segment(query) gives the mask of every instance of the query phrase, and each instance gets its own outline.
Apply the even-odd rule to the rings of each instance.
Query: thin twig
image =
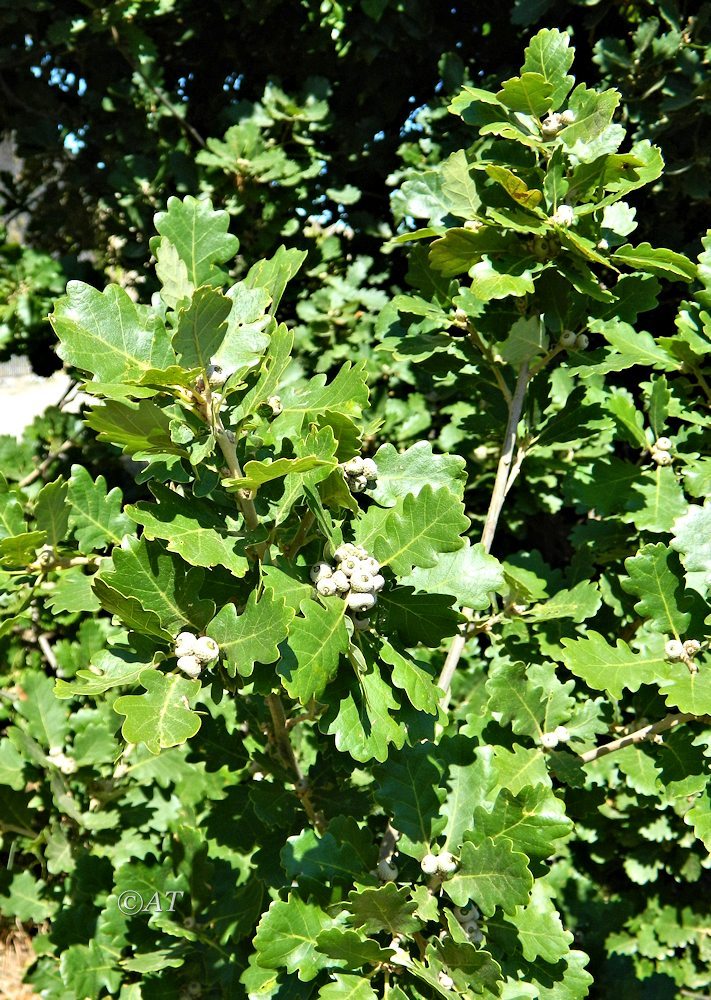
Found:
[[[127,62],[131,69],[138,74],[145,84],[175,119],[186,134],[191,138],[202,148],[206,148],[206,142],[197,130],[179,113],[177,109],[161,90],[151,82],[137,62],[123,49],[117,28],[112,26],[111,33],[117,49]]]
[[[271,716],[273,737],[277,751],[281,760],[294,774],[296,792],[313,827],[320,833],[325,832],[325,822],[322,814],[316,811],[311,800],[311,795],[309,785],[301,770],[293,749],[287,728],[286,717],[282,701],[278,694],[272,693],[265,698]]]
[[[689,713],[669,714],[658,722],[646,726],[640,729],[601,746],[588,751],[580,755],[581,762],[588,763],[631,745],[652,739],[658,734],[668,730],[680,724],[698,719],[699,717]]]
[[[37,642],[47,662],[53,671],[57,672],[58,666],[58,662],[50,645],[46,634],[40,634],[37,638]]]
[[[507,491],[507,485],[512,474],[516,475],[520,466],[520,461],[512,468],[513,457],[517,439],[517,428],[521,415],[528,379],[528,364],[524,363],[519,373],[514,394],[510,402],[508,420],[494,485],[487,515],[481,538],[481,542],[486,552],[490,551]],[[438,681],[438,686],[445,693],[440,703],[445,710],[448,703],[451,681],[464,649],[471,627],[471,623],[466,623],[452,641]]]
[[[48,454],[38,467],[21,480],[18,484],[18,488],[24,488],[42,476],[49,466],[58,458],[68,451],[75,443],[73,439],[66,439],[55,451]]]

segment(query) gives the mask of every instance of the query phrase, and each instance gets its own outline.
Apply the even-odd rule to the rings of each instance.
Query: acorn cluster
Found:
[[[458,907],[453,907],[453,914],[471,942],[477,944],[483,940],[483,935],[479,927],[478,919],[481,915],[479,909],[471,902],[462,908]]]
[[[197,678],[204,667],[214,662],[219,658],[220,652],[218,643],[213,639],[207,636],[197,636],[190,632],[182,632],[176,638],[174,648],[178,668],[191,678]]]
[[[362,492],[377,480],[378,472],[376,464],[371,458],[363,458],[356,456],[339,466],[343,474],[349,489],[354,493]]]
[[[550,113],[541,123],[541,132],[544,140],[550,140],[555,138],[562,129],[574,123],[576,119],[575,113],[571,110],[567,110],[561,113]]]
[[[553,749],[560,743],[567,743],[570,739],[570,732],[566,727],[561,725],[551,732],[544,732],[541,736],[541,744],[546,749]]]
[[[310,575],[318,593],[324,596],[340,596],[344,598],[350,611],[362,614],[369,612],[377,602],[377,593],[383,588],[385,581],[380,572],[380,565],[374,557],[370,556],[364,548],[350,543],[345,543],[334,550],[334,564],[324,561],[317,563],[311,568]]]
[[[560,346],[570,350],[574,349],[580,351],[586,350],[589,344],[589,339],[585,333],[577,334],[570,330],[564,330],[559,339]]]
[[[424,874],[429,875],[436,875],[445,880],[452,877],[457,870],[459,866],[457,859],[449,852],[446,851],[436,855],[429,853],[422,858],[421,864],[421,868]]]
[[[672,442],[668,437],[662,436],[655,441],[652,450],[652,458],[657,465],[664,466],[672,465],[673,458],[671,454]]]
[[[665,656],[668,661],[673,662],[684,662],[688,664],[701,651],[701,644],[698,640],[694,639],[687,640],[683,642],[677,639],[669,639],[665,645]]]

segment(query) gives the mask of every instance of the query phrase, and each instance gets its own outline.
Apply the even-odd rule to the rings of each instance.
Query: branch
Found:
[[[656,735],[683,723],[700,719],[700,717],[692,714],[679,713],[669,715],[656,723],[650,724],[640,729],[601,746],[588,751],[580,755],[580,761],[588,763],[631,745],[653,739]]]
[[[481,538],[481,542],[486,552],[490,551],[507,491],[507,484],[513,471],[512,466],[517,439],[517,428],[521,415],[528,379],[528,364],[524,363],[519,373],[514,393],[509,406],[509,411],[502,449],[488,511]],[[453,640],[438,680],[438,685],[444,694],[441,704],[444,709],[448,702],[451,681],[464,649],[471,625],[467,622]],[[521,465],[518,461],[516,473]]]
[[[296,793],[302,804],[312,826],[320,833],[325,832],[325,823],[322,815],[316,811],[311,800],[311,794],[309,784],[302,772],[297,760],[288,734],[286,717],[282,701],[278,694],[270,693],[265,700],[271,716],[274,741],[277,751],[283,763],[294,773]]]

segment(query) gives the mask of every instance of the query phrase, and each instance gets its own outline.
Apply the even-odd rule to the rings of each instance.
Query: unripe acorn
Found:
[[[701,650],[701,643],[695,639],[691,639],[684,642],[683,647],[685,653],[687,657],[694,657]]]
[[[449,852],[444,851],[438,857],[438,868],[439,872],[446,876],[454,874],[457,871],[458,863],[455,857]]]
[[[559,725],[554,731],[554,735],[558,738],[559,743],[564,743],[569,742],[570,738],[570,733],[566,726]]]
[[[589,345],[589,339],[586,334],[582,333],[577,336],[575,344],[577,350],[583,351],[587,349]]]
[[[545,732],[541,734],[541,745],[546,749],[553,749],[559,744],[559,738],[555,732]]]
[[[343,464],[343,469],[347,476],[358,476],[363,473],[364,465],[364,461],[362,457],[358,456],[354,456]]]
[[[560,120],[563,125],[566,126],[573,124],[575,122],[576,118],[575,112],[569,109],[560,114]]]
[[[311,568],[310,573],[311,580],[315,583],[322,579],[332,577],[333,575],[333,570],[329,563],[323,561],[313,565]]]
[[[562,347],[569,348],[575,346],[577,338],[575,333],[570,330],[564,330],[559,339],[559,342]]]
[[[206,636],[199,637],[195,643],[194,656],[203,663],[210,663],[216,661],[219,657],[219,645],[213,638]]]
[[[454,906],[453,913],[457,921],[462,924],[475,921],[479,918],[480,912],[476,906],[470,902],[464,907]]]
[[[377,602],[376,594],[368,593],[360,593],[350,592],[346,597],[346,602],[349,609],[361,613],[366,612],[373,608]]]
[[[197,638],[192,632],[182,632],[176,637],[174,649],[176,657],[189,656],[194,653]]]
[[[676,639],[669,639],[665,645],[665,658],[673,662],[677,662],[682,659],[685,653],[685,648],[681,641]]]
[[[351,585],[348,576],[340,569],[335,571],[330,578],[335,585],[338,591],[344,593],[348,591]]]
[[[440,986],[445,989],[452,989],[454,985],[454,981],[449,975],[442,971],[438,975],[438,981]]]
[[[554,138],[557,134],[561,127],[561,116],[555,113],[551,113],[541,122],[541,130],[543,138],[547,140]]]
[[[477,944],[483,942],[483,934],[476,922],[471,922],[473,923],[463,928],[467,934],[468,937],[471,942]]]
[[[424,856],[421,861],[421,869],[425,875],[435,875],[439,870],[439,862],[437,856],[430,853]]]
[[[670,451],[672,447],[672,441],[668,437],[662,436],[656,439],[654,446],[655,449],[661,451]]]
[[[337,585],[331,576],[327,578],[323,578],[317,581],[316,585],[316,589],[319,594],[323,596],[334,596],[337,591]]]
[[[177,663],[178,668],[191,678],[195,678],[199,676],[202,669],[202,665],[198,659],[193,655],[186,655],[178,658]]]
[[[363,459],[362,473],[369,482],[374,481],[377,479],[378,472],[376,463],[370,458]]]
[[[384,577],[379,573],[372,576],[372,582],[373,592],[378,593],[384,587],[385,581]]]
[[[658,465],[664,467],[671,465],[673,461],[671,454],[667,451],[663,450],[657,450],[656,448],[652,450],[652,460]]]
[[[564,204],[559,206],[551,217],[551,221],[555,224],[566,228],[572,226],[575,221],[575,214],[573,208],[570,206]]]
[[[356,593],[372,593],[374,589],[373,584],[373,580],[369,573],[363,573],[361,569],[352,573],[350,580],[350,589]]]
[[[383,882],[393,882],[398,878],[399,871],[396,865],[387,859],[383,859],[378,862],[377,869],[378,878]]]

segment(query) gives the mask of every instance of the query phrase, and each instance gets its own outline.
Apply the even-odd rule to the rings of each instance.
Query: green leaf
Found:
[[[389,565],[397,575],[406,575],[414,566],[431,567],[437,564],[439,554],[461,548],[465,541],[460,537],[470,523],[463,513],[463,505],[445,486],[433,491],[432,486],[425,486],[416,497],[409,494],[391,508],[383,522],[378,524],[379,513],[371,515],[370,511],[357,523],[354,540],[371,551],[383,566]]]
[[[163,629],[173,637],[190,625],[200,630],[214,614],[214,606],[211,601],[200,598],[199,594],[204,576],[202,570],[189,568],[181,559],[165,551],[160,545],[133,537],[125,539],[121,546],[114,549],[110,560],[104,561],[94,580],[95,591],[105,607],[102,584],[126,598],[134,599],[144,611],[154,613]]]
[[[440,554],[434,567],[426,568],[417,567],[399,580],[400,584],[413,586],[417,590],[430,594],[445,593],[456,597],[462,606],[484,611],[491,606],[492,593],[501,592],[504,585],[503,568],[496,558],[487,554],[480,543],[471,546],[468,542],[465,546],[453,552]]]
[[[399,708],[390,687],[382,678],[376,665],[372,664],[367,672],[350,677],[330,690],[327,710],[318,722],[322,732],[335,736],[335,745],[339,751],[348,753],[356,760],[363,762],[373,760],[383,761],[387,758],[391,743],[396,750],[403,746],[406,734],[403,725],[394,719],[391,713]]]
[[[632,510],[624,519],[633,523],[638,530],[656,533],[666,533],[671,531],[675,522],[686,509],[686,503],[681,486],[672,468],[657,466],[654,470],[632,485],[632,491],[628,505]]]
[[[376,965],[382,962],[386,962],[393,953],[391,949],[384,949],[373,939],[364,937],[356,931],[335,927],[321,933],[316,941],[318,950],[341,965],[354,969],[364,965]]]
[[[689,505],[684,512],[673,522],[671,547],[681,555],[682,562],[687,573],[688,584],[705,596],[711,586],[711,502],[707,499],[703,505]]]
[[[280,458],[269,461],[259,461],[253,460],[246,463],[244,470],[245,474],[243,478],[227,478],[223,480],[223,484],[229,491],[242,490],[248,490],[257,491],[263,484],[291,475],[302,475],[315,469],[322,469],[326,474],[336,468],[338,463],[335,458],[330,460],[321,458],[315,455],[310,455],[305,457],[295,458]]]
[[[360,976],[351,974],[335,973],[333,982],[322,987],[319,991],[318,996],[319,1000],[378,1000],[377,995],[372,988],[368,979]]]
[[[480,837],[489,837],[496,842],[501,838],[512,840],[518,850],[523,851],[529,858],[541,860],[557,853],[561,847],[561,842],[567,839],[573,831],[573,824],[566,816],[564,803],[548,789],[541,785],[528,785],[515,795],[505,788],[500,791],[491,810],[480,805],[475,808],[470,828],[477,833],[468,835],[467,839],[478,842]]]
[[[479,212],[481,202],[474,182],[470,173],[470,168],[464,150],[458,150],[449,157],[441,166],[442,186],[442,193],[448,204],[450,213],[459,218],[466,220],[474,220]]]
[[[527,902],[534,881],[527,866],[527,859],[524,854],[513,850],[512,842],[505,838],[496,841],[486,838],[477,846],[468,841],[462,845],[459,868],[455,875],[444,884],[445,891],[456,905],[463,906],[473,900],[485,916],[492,916],[498,906],[507,913],[514,913],[517,906]]]
[[[438,594],[415,593],[411,587],[398,587],[380,592],[378,607],[380,615],[385,615],[387,634],[396,635],[405,645],[413,646],[419,643],[429,647],[438,647],[444,637],[455,635],[463,618],[451,608],[455,597]]]
[[[7,786],[17,791],[24,789],[26,781],[23,773],[24,759],[8,738],[2,738],[0,742],[0,785]]]
[[[636,270],[647,272],[672,280],[676,279],[689,282],[694,280],[697,274],[697,266],[683,255],[667,249],[653,247],[646,242],[634,247],[628,243],[614,251],[611,258],[617,263],[622,263]]]
[[[123,382],[136,380],[146,371],[153,368],[165,368],[176,361],[164,327],[158,315],[144,306],[137,306],[124,289],[116,285],[109,285],[102,293],[81,281],[70,281],[67,285],[67,294],[56,301],[50,320],[60,343],[56,353],[68,364],[91,373],[98,382]]]
[[[269,292],[272,302],[270,313],[274,314],[278,307],[288,282],[298,273],[307,256],[307,252],[293,248],[287,248],[282,244],[271,258],[256,262],[250,269],[245,279],[245,285],[251,289],[262,288]]]
[[[446,278],[469,272],[471,267],[482,259],[485,254],[503,253],[516,250],[516,241],[509,235],[492,226],[482,225],[480,229],[451,228],[441,237],[432,242],[429,249],[429,261],[432,268]],[[428,303],[421,306],[420,310],[426,316],[438,322],[443,327],[451,324],[441,309]],[[417,306],[413,296],[397,296],[394,301],[403,313],[412,312],[417,315],[414,311]]]
[[[575,122],[562,129],[558,136],[567,148],[573,147],[576,143],[589,144],[601,135],[610,124],[620,99],[620,93],[614,89],[601,92],[587,88],[582,82],[573,91],[569,98],[568,107],[575,115]]]
[[[18,535],[27,531],[27,526],[24,515],[24,510],[22,505],[17,498],[9,494],[0,494],[0,539],[8,538]]]
[[[550,599],[542,603],[538,603],[526,610],[523,614],[526,620],[538,622],[570,618],[576,623],[580,623],[594,616],[600,608],[602,600],[599,590],[596,584],[584,580],[571,589],[559,591]]]
[[[334,964],[332,960],[317,950],[317,941],[321,933],[333,927],[334,922],[320,907],[304,901],[292,892],[285,901],[279,900],[274,901],[259,922],[254,940],[257,961],[261,967],[268,969],[284,968],[290,973],[296,973],[301,981],[308,982],[314,979],[320,970]]]
[[[219,291],[208,286],[196,288],[188,307],[180,310],[176,328],[172,336],[172,345],[183,366],[188,368],[199,367],[206,370],[222,344],[227,330],[227,318],[232,308],[232,301]]]
[[[458,456],[435,454],[429,442],[419,441],[401,453],[391,444],[383,444],[373,457],[378,469],[377,483],[368,494],[382,507],[394,507],[399,499],[411,494],[417,496],[427,484],[434,489],[446,487],[458,498],[462,500],[466,478],[464,460]]]
[[[525,663],[519,661],[510,663],[506,662],[497,664],[495,670],[491,671],[486,682],[486,690],[490,697],[489,710],[499,714],[502,722],[510,724],[515,734],[525,734],[538,738],[544,730],[545,708],[542,690],[528,679]]]
[[[200,681],[187,679],[173,674],[164,674],[156,669],[142,671],[139,680],[145,690],[145,694],[121,696],[113,704],[113,711],[126,717],[122,726],[122,735],[128,743],[144,743],[151,753],[158,754],[161,749],[180,745],[197,733],[200,727],[200,716],[188,707],[200,690]]]
[[[442,694],[430,672],[426,668],[426,664],[417,661],[410,655],[395,649],[390,643],[384,641],[380,649],[380,658],[392,667],[391,679],[394,686],[405,692],[408,699],[415,709],[433,715],[437,715],[439,703]]]
[[[591,631],[585,636],[575,639],[563,638],[563,661],[573,674],[582,678],[591,687],[597,690],[607,690],[613,698],[620,698],[624,690],[637,691],[641,685],[654,683],[667,675],[667,665],[661,656],[650,653],[633,653],[628,644],[619,638],[613,647],[598,633]]]
[[[256,663],[269,664],[276,662],[280,657],[279,645],[287,636],[294,614],[294,609],[286,604],[283,597],[277,597],[272,590],[266,589],[258,601],[256,590],[251,593],[243,612],[239,615],[234,605],[230,604],[223,606],[207,627],[206,633],[218,642],[222,656],[226,659],[226,669],[232,677],[237,673],[244,677],[250,677]]]
[[[22,678],[22,690],[25,696],[16,706],[17,714],[27,721],[32,737],[45,748],[63,747],[68,728],[68,712],[66,706],[60,704],[54,696],[52,679],[36,671],[27,671]]]
[[[625,559],[625,568],[630,577],[621,579],[622,589],[641,598],[634,606],[638,614],[648,619],[650,624],[655,630],[678,638],[685,634],[691,617],[689,612],[684,610],[688,603],[684,596],[678,557],[663,543],[644,545],[636,556]]]
[[[104,548],[111,544],[120,544],[124,535],[132,529],[131,520],[121,512],[122,494],[117,486],[107,492],[106,479],[100,475],[93,482],[89,472],[82,466],[73,464],[68,485],[68,499],[71,506],[69,514],[69,522],[74,530],[80,552],[87,553]]]
[[[470,269],[469,274],[472,279],[471,290],[473,294],[484,302],[497,299],[503,299],[509,296],[519,297],[534,291],[534,285],[531,273],[521,262],[512,260],[508,261],[498,261],[496,267],[486,258],[485,258]]]
[[[226,211],[213,211],[211,202],[188,196],[181,200],[176,197],[168,198],[167,211],[157,213],[154,220],[156,231],[174,246],[186,267],[188,279],[194,289],[205,284],[219,284],[223,278],[217,265],[225,263],[235,257],[239,244],[238,240],[228,232],[230,218]],[[153,239],[150,246],[153,252],[160,248],[162,240]]]
[[[54,691],[56,698],[66,698],[80,696],[97,696],[114,687],[122,686],[133,687],[138,683],[141,675],[152,664],[153,656],[153,647],[143,645],[147,641],[134,638],[133,645],[136,649],[125,646],[113,646],[100,650],[93,655],[91,662],[91,670],[79,669],[71,680],[57,679]]]
[[[574,936],[562,927],[560,916],[547,894],[543,882],[539,880],[533,885],[531,902],[524,907],[518,907],[506,920],[516,928],[524,957],[528,962],[540,959],[553,965],[567,955]]]
[[[420,929],[423,924],[413,915],[417,904],[409,898],[410,894],[409,887],[397,888],[392,882],[378,888],[368,888],[351,891],[348,896],[348,906],[351,914],[350,921],[355,927],[361,928],[368,934],[386,931],[392,936],[399,934],[410,934]]]
[[[546,351],[548,346],[548,337],[545,331],[545,326],[537,316],[528,318],[520,318],[513,324],[507,337],[499,346],[499,353],[504,360],[518,369],[525,362]]]
[[[2,903],[2,912],[5,917],[14,917],[19,921],[26,923],[31,921],[37,925],[48,919],[56,910],[57,905],[55,901],[43,898],[44,882],[40,879],[35,877],[28,871],[23,871],[13,875],[8,886],[9,894],[0,896]]]
[[[337,671],[341,654],[347,651],[349,644],[348,632],[345,623],[346,603],[339,597],[323,598],[324,606],[312,598],[301,605],[302,616],[294,618],[289,630],[289,638],[278,665],[278,670],[288,694],[305,705],[313,698],[318,698]]]
[[[38,530],[45,531],[48,544],[55,546],[65,539],[69,522],[69,507],[67,503],[68,484],[60,477],[53,482],[47,483],[40,491],[37,497],[34,514]]]
[[[518,205],[530,211],[534,211],[543,199],[542,191],[535,189],[529,189],[526,183],[511,170],[503,166],[488,163],[485,168],[487,175],[504,189],[513,201]],[[490,295],[489,298],[504,297],[499,295]],[[479,294],[476,288],[474,294]],[[474,276],[470,270],[472,277]]]
[[[525,51],[525,61],[522,68],[522,73],[538,73],[552,86],[551,100],[553,109],[557,109],[573,86],[574,78],[566,74],[573,64],[574,51],[570,46],[570,40],[568,34],[557,29],[541,29],[531,40]]]
[[[439,813],[443,796],[440,785],[443,769],[431,744],[423,743],[411,748],[407,747],[389,755],[387,762],[374,770],[376,787],[375,797],[390,818],[393,826],[402,835],[398,845],[399,850],[419,860],[426,854],[444,828],[445,818]]]
[[[711,714],[711,676],[708,662],[701,664],[697,672],[691,672],[684,663],[670,664],[668,670],[668,676],[659,680],[660,695],[665,698],[666,704],[670,707],[685,713],[689,713],[700,717]]]
[[[515,77],[505,81],[496,96],[499,101],[512,111],[520,112],[537,117],[541,117],[550,109],[553,102],[554,87],[540,72],[522,72],[521,77]]]
[[[182,497],[174,491],[156,484],[151,488],[159,503],[155,504],[143,502],[126,507],[126,513],[134,521],[143,526],[143,537],[153,540],[162,539],[166,541],[168,550],[177,553],[190,565],[210,568],[220,565],[225,567],[237,577],[243,577],[248,571],[249,563],[245,554],[245,547],[248,543],[243,533],[238,530],[237,520],[224,515],[213,505],[201,502],[195,498]]]
[[[187,456],[185,449],[175,444],[170,436],[170,418],[162,409],[150,400],[144,399],[137,403],[128,403],[110,400],[99,406],[94,407],[86,421],[87,425],[97,432],[100,441],[105,441],[120,447],[124,453],[137,456],[137,460],[146,455],[166,455]]]
[[[0,540],[0,564],[9,568],[18,567],[25,567],[29,563],[34,561],[37,549],[46,542],[46,534],[42,531],[35,531],[31,532],[25,532],[17,536]]]
[[[98,997],[105,989],[113,995],[118,990],[124,977],[118,965],[120,958],[120,953],[115,946],[107,944],[94,938],[87,944],[73,944],[63,951],[60,960],[60,969],[63,981],[77,997]]]
[[[70,613],[81,612],[93,612],[99,610],[101,606],[99,601],[92,589],[92,577],[86,574],[81,566],[76,566],[63,571],[57,580],[55,586],[46,598],[46,605],[56,614],[65,611]]]
[[[156,274],[160,281],[162,286],[160,294],[162,300],[170,309],[174,309],[185,300],[189,300],[195,285],[189,280],[187,265],[180,257],[177,249],[165,236],[158,241],[155,249],[156,263]]]

